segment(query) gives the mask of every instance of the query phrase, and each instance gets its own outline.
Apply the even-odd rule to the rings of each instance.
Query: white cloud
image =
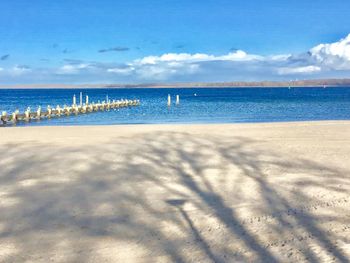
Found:
[[[178,53],[180,54],[174,53],[167,53],[169,54],[164,54],[160,56],[148,56],[141,59],[136,59],[133,63],[137,65],[153,65],[158,63],[167,62],[192,62],[199,61],[208,60],[212,58],[212,56],[206,54],[202,54],[198,53],[196,54]]]
[[[282,75],[299,74],[309,74],[321,71],[321,68],[317,66],[314,66],[310,65],[312,66],[296,67],[285,67],[277,69],[278,74]]]
[[[136,69],[133,67],[128,67],[124,68],[111,68],[107,69],[107,72],[112,73],[114,73],[122,75],[128,75],[132,74],[132,72]]]
[[[241,50],[237,50],[236,52],[231,52],[226,55],[214,57],[213,61],[214,60],[225,61],[245,61],[260,60],[264,60],[264,57],[262,56],[250,54],[248,54],[245,52]]]
[[[320,64],[330,69],[339,70],[350,70],[350,33],[347,37],[337,42],[326,44],[320,44],[316,46],[309,51],[312,57]]]
[[[64,65],[58,69],[56,73],[59,74],[76,74],[80,73],[81,70],[90,68],[92,66],[89,64],[85,63],[81,63],[79,64],[70,64]]]
[[[199,65],[196,64],[175,62],[171,61],[172,62],[149,65],[145,65],[141,66],[135,68],[135,77],[140,79],[147,80],[166,80],[173,77],[177,76],[190,75],[195,74],[199,69]]]
[[[128,71],[126,68],[108,69],[108,72],[113,72],[117,74],[134,74],[135,78],[147,80],[166,80],[170,78],[174,78],[177,76],[184,76],[182,75],[190,76],[194,75],[201,71],[203,63],[232,62],[236,62],[263,61],[264,57],[256,55],[248,54],[242,50],[238,50],[221,56],[215,56],[210,54],[198,53],[193,54],[185,53],[168,53],[158,56],[147,56],[143,58],[135,60],[125,65],[130,69]]]
[[[240,61],[259,60],[264,58],[261,56],[255,55],[251,55],[241,50],[236,50],[238,51],[228,53],[228,54],[220,56],[216,56],[202,53],[191,54],[185,53],[170,53],[164,54],[160,56],[148,56],[141,59],[138,59],[133,62],[134,64],[143,65],[151,64],[152,65],[163,62],[184,62],[188,63],[191,62],[214,61]]]
[[[31,72],[31,68],[25,65],[15,65],[14,67],[9,70],[9,72],[11,75],[18,76],[25,74],[29,72]]]
[[[276,55],[268,56],[267,59],[273,61],[285,61],[291,57],[293,55],[289,54],[283,54],[281,55]]]

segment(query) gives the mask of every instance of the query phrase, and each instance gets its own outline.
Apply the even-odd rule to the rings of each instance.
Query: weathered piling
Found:
[[[17,109],[16,111],[12,113],[12,122],[15,123],[17,122],[18,118],[19,111]]]
[[[25,112],[25,121],[28,121],[26,122],[30,121],[31,116],[29,115],[31,115],[30,112],[30,108],[29,106]]]
[[[3,111],[1,116],[1,120],[5,125],[7,123],[8,119],[7,112],[5,111]]]
[[[170,106],[171,106],[171,98],[170,94],[168,94],[168,98],[167,105]]]
[[[62,110],[59,105],[57,105],[56,110],[56,116],[60,117],[61,115]]]
[[[82,92],[80,92],[80,101],[79,105],[82,106],[83,102],[82,101],[83,99]]]
[[[39,121],[41,117],[41,106],[39,106],[37,110],[36,117]]]
[[[104,101],[96,103],[95,102],[89,103],[89,98],[90,97],[86,96],[85,104],[82,103],[82,95],[80,95],[80,103],[79,106],[76,102],[76,97],[74,94],[73,98],[73,102],[72,106],[65,105],[62,107],[58,104],[55,109],[48,105],[45,112],[40,105],[35,112],[31,112],[31,108],[29,106],[22,114],[17,110],[9,114],[5,111],[1,112],[0,120],[4,126],[9,123],[15,124],[22,121],[27,122],[34,120],[46,119],[57,118],[63,116],[69,116],[74,113],[75,115],[94,112],[99,111],[108,111],[111,109],[122,108],[120,107],[138,106],[141,102],[138,100],[110,100],[107,95],[106,101]]]
[[[51,118],[52,110],[49,104],[47,107],[47,115],[46,115],[49,120]]]

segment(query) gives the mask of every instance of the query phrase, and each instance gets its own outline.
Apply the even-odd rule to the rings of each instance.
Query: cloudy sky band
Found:
[[[124,63],[112,62],[85,61],[80,59],[65,59],[60,67],[30,67],[30,65],[17,64],[10,67],[0,67],[0,76],[3,83],[24,82],[44,82],[57,81],[78,83],[86,80],[124,82],[131,83],[140,81],[144,82],[165,81],[171,82],[188,81],[224,81],[247,80],[251,81],[268,80],[285,80],[305,78],[316,78],[333,76],[347,76],[350,72],[350,35],[336,42],[320,44],[303,53],[297,54],[287,54],[267,55],[250,54],[242,50],[234,50],[224,55],[216,55],[201,53],[167,53],[160,56],[147,56]],[[118,47],[107,49],[103,52],[127,51],[127,48]]]

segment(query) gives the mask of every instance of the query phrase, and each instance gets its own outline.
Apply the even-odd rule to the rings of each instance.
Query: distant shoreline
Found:
[[[288,89],[289,86],[179,86],[173,87],[166,86],[148,87],[144,86],[126,87],[109,87],[105,86],[91,87],[86,86],[58,87],[47,86],[45,87],[16,87],[9,86],[5,87],[0,87],[0,90],[19,90],[24,89],[22,90],[29,89],[27,90],[34,89],[42,90],[51,89],[63,89],[61,90],[68,89],[192,89],[190,88],[207,89],[214,88],[223,89],[227,88],[234,89],[259,89],[280,88],[284,88]],[[291,86],[289,88],[323,88],[323,86]],[[350,88],[350,85],[338,86],[328,86],[325,88]]]
[[[271,81],[249,82],[194,82],[172,83],[148,83],[126,84],[109,83],[87,84],[61,84],[57,83],[39,84],[11,84],[7,85],[1,84],[0,89],[45,89],[49,88],[56,89],[78,89],[85,88],[83,89],[108,88],[122,89],[129,88],[140,88],[138,89],[147,88],[289,88],[287,87],[296,88],[304,88],[327,87],[350,87],[350,79],[320,79],[318,80],[313,80],[283,81]]]

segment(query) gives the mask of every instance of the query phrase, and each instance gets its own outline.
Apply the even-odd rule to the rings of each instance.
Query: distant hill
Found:
[[[149,83],[127,84],[110,83],[108,84],[104,83],[94,84],[61,84],[57,83],[53,84],[23,84],[7,85],[1,84],[0,88],[69,88],[158,88],[162,87],[169,88],[174,88],[183,87],[187,88],[196,87],[200,88],[213,87],[233,87],[231,88],[240,87],[309,87],[321,87],[325,86],[330,87],[350,87],[350,79],[316,79],[314,80],[308,80],[286,81],[268,81],[246,82],[242,81],[226,82],[194,82],[172,83]]]

